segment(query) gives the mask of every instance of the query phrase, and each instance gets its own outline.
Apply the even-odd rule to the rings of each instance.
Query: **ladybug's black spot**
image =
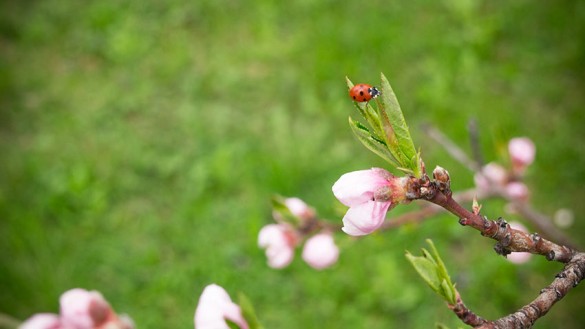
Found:
[[[363,93],[365,92],[361,91],[359,92],[360,96],[363,96],[365,94]]]
[[[352,97],[354,98],[352,99],[357,100],[357,97],[355,96]]]

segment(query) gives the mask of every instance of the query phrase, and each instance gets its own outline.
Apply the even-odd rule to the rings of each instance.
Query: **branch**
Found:
[[[477,328],[490,329],[529,328],[541,317],[549,311],[555,303],[562,299],[570,290],[578,285],[585,278],[585,253],[576,251],[566,246],[560,245],[545,239],[536,234],[528,234],[512,228],[501,218],[496,221],[490,220],[480,215],[479,211],[471,212],[463,207],[449,195],[440,190],[436,182],[422,180],[417,182],[413,182],[413,186],[419,187],[418,198],[427,200],[445,209],[458,217],[461,225],[477,229],[482,235],[498,241],[494,248],[497,253],[505,256],[512,252],[528,252],[545,256],[547,260],[561,262],[566,264],[563,270],[558,274],[550,285],[541,290],[539,296],[530,303],[514,313],[494,321],[487,321],[475,314],[464,305],[459,295],[455,305],[448,306],[464,323]]]
[[[502,188],[492,184],[490,190],[487,194],[503,198],[512,204],[514,208],[519,214],[530,222],[545,236],[560,243],[573,248],[580,248],[580,246],[570,239],[567,235],[552,224],[551,218],[537,211],[527,203],[519,201],[509,197]],[[464,165],[474,173],[483,175],[481,171],[481,167],[482,159],[479,151],[477,126],[473,120],[469,126],[472,148],[474,154],[475,160],[470,159],[464,151],[455,143],[438,129],[430,125],[424,126],[426,134],[436,141],[455,159]],[[479,195],[478,199],[483,199]]]
[[[576,253],[561,272],[557,274],[553,282],[548,286],[540,291],[539,296],[530,303],[514,313],[494,321],[491,321],[476,327],[483,329],[510,328],[529,328],[534,324],[536,320],[543,316],[551,309],[553,305],[564,297],[571,289],[575,287],[584,279],[585,273],[585,253]]]
[[[489,322],[480,317],[466,307],[463,302],[458,292],[457,291],[456,304],[454,305],[447,305],[456,315],[462,322],[468,325],[473,327],[477,327],[488,323]]]
[[[505,256],[511,252],[528,252],[545,256],[549,260],[553,260],[565,263],[569,262],[575,253],[574,250],[568,247],[558,245],[535,234],[530,235],[521,231],[511,228],[504,219],[499,219],[497,221],[489,220],[479,214],[474,213],[464,208],[452,198],[447,196],[436,189],[431,197],[427,197],[428,201],[439,205],[460,218],[459,223],[464,226],[469,226],[481,232],[482,235],[494,239],[498,242],[494,248],[498,253]]]

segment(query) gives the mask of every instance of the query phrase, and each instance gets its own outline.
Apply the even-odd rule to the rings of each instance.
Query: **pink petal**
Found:
[[[303,218],[306,214],[311,212],[311,208],[302,200],[298,198],[286,198],[285,200],[285,204],[292,214],[297,217]]]
[[[511,157],[513,162],[516,166],[525,167],[531,164],[534,160],[535,156],[536,148],[533,142],[529,138],[523,137],[514,138],[509,141],[508,147],[509,153]]]
[[[528,200],[529,194],[529,190],[527,186],[523,183],[519,182],[512,182],[508,184],[507,184],[505,188],[505,190],[509,197],[513,199],[521,201],[525,201]]]
[[[294,250],[296,243],[296,238],[294,237],[294,233],[288,226],[281,224],[270,224],[263,227],[259,232],[258,243],[260,247],[265,248],[269,266],[277,269],[285,267],[290,264],[294,257]]]
[[[390,173],[382,169],[376,168],[372,169],[351,172],[343,175],[339,178],[333,186],[332,190],[337,199],[345,205],[349,207],[360,204],[373,199],[374,193],[377,189],[388,184],[388,180],[383,176]]]
[[[78,329],[92,329],[102,324],[115,315],[107,302],[99,292],[95,291],[89,291],[77,288],[78,289],[72,289],[62,294],[60,298],[60,310],[62,321],[65,326],[72,327]]]
[[[58,315],[49,313],[40,313],[32,316],[23,322],[19,327],[19,329],[61,329],[62,327],[60,319]]]
[[[379,228],[383,224],[387,212],[392,203],[384,202],[368,201],[359,205],[353,206],[349,209],[343,219],[343,226],[342,230],[349,235],[358,236],[369,234]]]
[[[241,310],[239,306],[231,301],[228,293],[221,287],[215,284],[211,284],[205,288],[201,295],[195,312],[194,321],[195,329],[230,329],[225,319],[228,319],[236,324],[242,329],[248,329],[248,325],[241,313]]]
[[[339,255],[339,250],[335,243],[331,234],[323,233],[315,235],[307,240],[303,249],[302,258],[312,267],[316,269],[324,269],[336,263]]]

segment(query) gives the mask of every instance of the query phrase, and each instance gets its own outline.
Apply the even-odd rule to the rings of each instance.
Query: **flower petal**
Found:
[[[385,173],[390,174],[386,171],[382,169],[376,168],[376,170],[372,169],[351,172],[343,175],[339,178],[333,186],[332,190],[337,199],[345,205],[349,207],[360,204],[373,199],[374,193],[379,187],[389,184],[387,180],[384,176]]]
[[[531,164],[534,160],[535,156],[536,148],[534,144],[531,139],[524,137],[518,137],[510,140],[508,146],[509,153],[511,157],[514,164],[521,167],[525,167]]]
[[[385,202],[370,201],[354,206],[349,209],[343,219],[343,226],[342,230],[349,235],[358,236],[365,235],[371,233],[380,227],[383,223],[387,212],[391,205],[391,202]]]
[[[39,313],[32,316],[22,323],[18,328],[21,329],[58,329],[62,328],[62,324],[58,315],[54,314],[46,313]]]
[[[195,329],[229,329],[229,327],[225,320],[228,319],[236,324],[243,329],[247,329],[248,325],[241,313],[241,310],[239,306],[231,301],[228,293],[221,287],[215,284],[211,284],[205,288],[200,297],[195,313],[194,319]]]
[[[293,259],[296,240],[294,236],[294,232],[289,229],[286,225],[280,224],[270,224],[265,226],[260,230],[258,238],[258,245],[263,248],[265,248],[269,266],[277,269],[285,267],[290,264]]]
[[[313,236],[307,240],[303,248],[302,257],[310,266],[316,269],[323,269],[335,264],[339,255],[339,249],[335,244],[334,240],[331,234],[325,233],[321,233]]]

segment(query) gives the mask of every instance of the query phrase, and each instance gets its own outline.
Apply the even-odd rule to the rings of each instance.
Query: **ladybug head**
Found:
[[[372,98],[376,98],[377,97],[381,94],[379,90],[375,87],[372,87],[368,89],[368,91]]]

